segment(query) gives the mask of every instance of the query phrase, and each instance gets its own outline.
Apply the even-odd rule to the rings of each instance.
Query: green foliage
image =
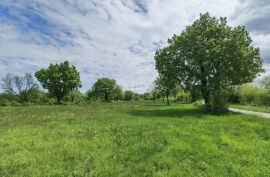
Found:
[[[19,98],[15,95],[10,92],[2,92],[4,93],[0,93],[0,100],[15,101],[19,101]]]
[[[122,88],[118,85],[114,79],[105,78],[105,77],[97,80],[90,91],[88,91],[88,99],[91,100],[96,99],[108,102],[112,100],[121,100],[123,97]]]
[[[270,76],[266,76],[260,80],[260,84],[262,87],[263,88],[267,90],[269,93],[270,91]]]
[[[183,103],[191,103],[192,101],[191,93],[190,92],[186,92],[182,90],[178,91],[178,92],[176,96],[176,101]]]
[[[124,92],[124,100],[126,101],[130,101],[134,99],[134,93],[131,91],[128,90]]]
[[[76,70],[75,66],[69,66],[69,62],[65,61],[64,63],[56,64],[50,64],[50,66],[46,69],[42,69],[36,72],[35,76],[42,85],[43,89],[48,89],[49,94],[55,97],[57,101],[58,104],[60,104],[62,99],[70,92],[80,87],[81,87],[80,76],[79,72]]]
[[[0,176],[6,177],[18,177],[25,176],[29,177],[50,176],[88,176],[129,177],[155,176],[195,177],[210,176],[214,177],[251,176],[265,177],[270,175],[270,150],[269,146],[270,136],[270,120],[251,115],[245,115],[229,113],[222,116],[217,116],[206,114],[188,104],[166,106],[151,102],[115,102],[110,104],[98,103],[81,106],[38,106],[16,107],[5,107],[0,109]]]
[[[18,102],[20,101],[19,97],[18,97],[10,92],[2,92],[4,93],[0,93],[0,106],[13,106],[11,105],[17,106],[21,103]]]
[[[264,106],[270,106],[270,94],[267,90],[255,87],[251,85],[245,84],[236,88],[235,93],[239,99],[241,104],[251,105]]]
[[[143,99],[146,100],[151,100],[152,98],[152,96],[150,92],[146,92],[142,94]]]
[[[179,35],[175,35],[170,39],[168,40],[169,46],[163,49],[166,53],[167,57],[162,57],[169,63],[171,63],[170,67],[166,67],[166,64],[160,64],[165,70],[169,70],[173,66],[172,72],[176,72],[178,81],[184,90],[191,90],[194,86],[200,88],[201,94],[206,104],[207,110],[214,112],[219,112],[219,108],[223,109],[223,105],[216,106],[221,103],[218,98],[222,97],[222,92],[229,87],[235,85],[239,85],[250,82],[255,78],[258,73],[263,71],[262,66],[263,61],[261,60],[259,48],[252,47],[252,40],[245,28],[240,26],[233,28],[227,25],[226,17],[218,19],[207,14],[201,14],[199,19],[189,26]]]
[[[74,90],[72,91],[71,91],[68,95],[63,98],[63,101],[69,104],[82,105],[86,104],[86,96],[83,94],[78,90]]]
[[[118,85],[117,85],[114,90],[112,95],[112,99],[117,101],[122,100],[123,100],[123,96],[124,98],[123,93],[124,95],[122,88]]]
[[[40,90],[36,88],[35,89],[34,88],[30,94],[29,92],[29,101],[30,103],[39,104],[50,104],[55,101],[54,100],[54,99],[49,96],[48,94],[43,91]]]
[[[159,74],[158,78],[155,81],[155,91],[156,89],[164,100],[164,97],[166,97],[167,103],[167,105],[170,105],[169,98],[169,96],[173,93],[176,88],[176,84],[175,80],[171,79],[170,77],[165,75]]]
[[[175,65],[174,60],[171,60],[170,49],[165,47],[165,48],[158,50],[155,55],[156,66],[157,72],[158,70],[159,75],[155,82],[156,89],[162,94],[160,95],[165,95],[167,99],[167,103],[169,106],[169,98],[168,100],[169,95],[173,93],[177,86],[177,73],[175,69]]]

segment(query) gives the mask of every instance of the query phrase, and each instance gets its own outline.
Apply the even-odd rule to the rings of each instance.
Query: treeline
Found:
[[[100,78],[86,94],[81,94],[78,90],[81,86],[80,75],[74,66],[70,66],[67,61],[60,64],[51,64],[48,68],[37,71],[35,76],[45,90],[49,91],[46,93],[38,89],[31,74],[26,73],[25,76],[20,76],[9,74],[1,78],[2,87],[6,92],[1,95],[1,101],[6,100],[18,100],[22,103],[34,100],[38,102],[55,102],[58,104],[65,102],[81,102],[77,100],[84,100],[84,102],[99,101],[108,102],[114,100],[124,100],[129,101],[135,99],[139,99],[166,100],[169,106],[171,97],[177,101],[193,102],[202,99],[204,103],[203,107],[209,112],[216,113],[222,113],[227,110],[225,105],[229,102],[254,104],[259,105],[269,105],[268,100],[269,96],[268,92],[269,88],[264,87],[263,89],[254,88],[245,84],[253,82],[260,73],[264,72],[262,66],[263,62],[259,48],[253,46],[253,42],[248,32],[244,26],[229,27],[226,18],[222,18],[211,17],[209,13],[205,13],[197,20],[178,35],[174,35],[172,38],[168,39],[168,45],[158,50],[155,55],[155,66],[158,73],[158,77],[154,83],[154,87],[151,92],[143,94],[137,94],[130,91],[123,91],[121,87],[117,84],[115,80],[107,78]],[[270,81],[265,79],[261,82],[266,85]]]
[[[37,71],[34,76],[30,73],[26,73],[23,75],[18,75],[9,73],[1,77],[1,85],[4,92],[0,94],[0,106],[13,106],[39,104],[78,104],[76,105],[87,104],[99,101],[103,102],[120,101],[129,101],[152,100],[154,101],[159,100],[164,100],[165,95],[163,94],[163,90],[156,87],[151,91],[141,94],[128,90],[124,91],[120,85],[113,79],[106,78],[106,77],[98,79],[86,93],[82,93],[78,90],[81,86],[80,75],[75,66],[70,66],[69,61],[58,64],[52,64],[47,68]],[[174,93],[174,101],[190,101],[188,94],[184,93],[180,90],[179,90]],[[40,89],[34,77],[39,81],[43,89]]]

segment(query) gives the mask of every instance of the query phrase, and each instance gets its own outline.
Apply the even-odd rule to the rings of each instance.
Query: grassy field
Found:
[[[178,105],[166,106],[156,103],[125,103],[95,104],[87,106],[48,106],[10,107],[0,108],[0,176],[58,176],[95,176],[122,177],[167,176],[183,177],[194,176],[210,176],[215,177],[226,176],[230,177],[239,176],[247,177],[252,176],[265,177],[270,175],[270,120],[254,116],[229,113],[223,116],[206,115],[191,105]]]
[[[270,113],[270,107],[257,106],[243,105],[232,105],[229,107],[245,110],[247,110],[259,112]]]

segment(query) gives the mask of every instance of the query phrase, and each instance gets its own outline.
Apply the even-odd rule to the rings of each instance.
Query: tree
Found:
[[[114,79],[110,79],[105,77],[98,79],[94,84],[90,92],[88,93],[92,96],[89,97],[93,97],[101,99],[106,102],[108,102],[113,99],[114,99],[114,96],[119,95],[119,90],[122,90],[120,86],[118,85]]]
[[[177,86],[177,76],[175,70],[175,60],[171,59],[174,57],[172,55],[171,57],[170,49],[169,47],[165,47],[165,48],[158,50],[155,55],[156,67],[157,70],[159,74],[159,76],[156,81],[155,84],[157,88],[162,94],[166,96],[167,101],[167,105],[169,105],[169,98],[168,100],[169,95],[173,93]]]
[[[20,102],[24,102],[28,101],[28,97],[31,92],[34,88],[37,88],[37,84],[34,81],[34,79],[31,73],[25,73],[25,75],[24,76],[16,75],[9,73],[2,77],[1,78],[1,82],[2,88],[6,91],[11,93],[15,95],[19,98]]]
[[[261,87],[265,89],[269,92],[270,92],[270,76],[266,76],[260,80],[260,83]]]
[[[239,26],[233,28],[227,25],[227,21],[226,18],[214,18],[207,13],[205,14],[201,14],[199,19],[189,26],[179,35],[175,35],[170,39],[168,40],[169,46],[165,48],[168,52],[166,59],[174,63],[174,71],[176,72],[178,81],[182,87],[189,89],[193,87],[198,87],[205,102],[207,110],[217,112],[224,109],[222,97],[223,90],[231,86],[239,85],[245,83],[251,82],[255,78],[257,74],[263,71],[262,66],[263,61],[260,56],[260,49],[252,46],[252,40],[244,27]]]
[[[155,80],[155,84],[156,90],[158,90],[160,94],[163,98],[166,97],[167,106],[168,105],[170,105],[169,98],[170,94],[172,94],[173,93],[175,88],[176,88],[176,84],[174,80],[169,77],[165,77],[165,76],[160,74],[158,78]]]
[[[123,100],[123,90],[118,84],[115,88],[115,89],[113,93],[113,98],[111,99],[116,100]]]
[[[131,101],[134,97],[134,93],[132,91],[128,90],[124,92],[124,100],[127,101]]]
[[[38,80],[42,85],[43,89],[48,89],[49,94],[56,98],[57,102],[57,104],[60,104],[64,96],[68,95],[68,93],[72,91],[81,87],[80,76],[79,72],[77,71],[75,66],[69,66],[69,62],[65,61],[64,63],[56,64],[50,64],[50,66],[46,69],[42,69],[36,72],[35,75]]]

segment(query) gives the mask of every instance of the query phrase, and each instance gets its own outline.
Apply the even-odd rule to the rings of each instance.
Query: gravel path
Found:
[[[266,118],[270,118],[270,113],[265,113],[252,111],[244,110],[233,108],[229,108],[230,111],[244,114],[256,115],[261,116]]]

